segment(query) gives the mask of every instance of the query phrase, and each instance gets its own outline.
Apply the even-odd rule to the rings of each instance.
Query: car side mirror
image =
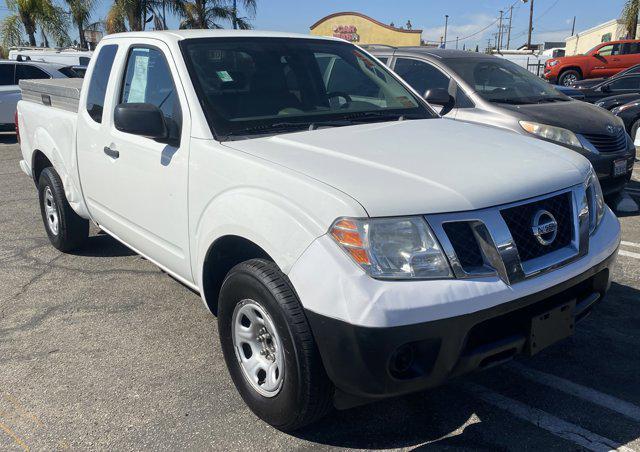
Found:
[[[443,107],[441,111],[440,110],[440,115],[444,116],[452,110],[455,104],[455,99],[449,93],[446,89],[440,88],[433,88],[435,89],[430,89],[425,93],[424,97],[427,102],[431,104],[438,105]]]
[[[168,139],[168,130],[163,113],[157,106],[147,103],[123,103],[116,106],[114,114],[114,124],[117,130],[127,133],[138,135],[161,141]]]
[[[601,87],[601,91],[604,92],[610,92],[611,90],[611,89],[610,85],[604,85]]]

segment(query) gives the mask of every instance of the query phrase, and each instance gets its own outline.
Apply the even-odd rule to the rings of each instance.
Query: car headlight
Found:
[[[524,130],[529,133],[548,140],[577,147],[583,147],[577,136],[571,131],[563,128],[527,121],[520,121],[519,123]]]
[[[548,63],[550,67],[553,67],[557,65],[558,63],[557,59],[556,61],[551,61]]]
[[[364,219],[342,218],[335,221],[330,230],[330,235],[338,244],[366,273],[375,278],[388,279],[416,279],[453,278],[453,273],[433,233],[426,222],[422,217]]]
[[[597,177],[595,170],[592,167],[590,174],[585,182],[585,186],[588,206],[589,208],[589,231],[591,235],[598,227],[605,213],[605,203],[603,194],[600,183]]]

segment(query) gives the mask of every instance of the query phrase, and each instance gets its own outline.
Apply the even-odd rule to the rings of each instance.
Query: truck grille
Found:
[[[469,270],[475,267],[481,267],[484,263],[481,251],[470,226],[469,222],[452,222],[443,224],[443,228],[448,236],[457,256],[461,266],[465,269]]]
[[[616,135],[596,134],[582,134],[599,152],[608,153],[622,151],[626,149],[626,134],[625,130],[621,128],[621,129]]]
[[[520,256],[522,262],[539,257],[570,245],[572,241],[573,231],[573,212],[570,192],[553,197],[501,210],[501,214],[511,233]],[[532,233],[532,220],[539,210],[545,210],[552,214],[557,222],[557,235],[554,241],[548,245],[541,244]]]

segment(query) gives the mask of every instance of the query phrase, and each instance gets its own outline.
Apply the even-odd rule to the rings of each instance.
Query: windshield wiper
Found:
[[[493,103],[501,103],[514,105],[518,105],[531,104],[536,103],[529,100],[519,99],[490,99],[489,101]]]
[[[543,96],[536,100],[537,103],[552,102],[564,102],[569,100],[571,100],[566,98],[557,96]]]
[[[346,120],[329,120],[327,121],[305,122],[280,122],[271,124],[259,125],[233,131],[226,135],[220,138],[220,141],[226,141],[235,137],[242,137],[252,135],[265,135],[272,134],[276,132],[283,133],[290,133],[307,130],[315,130],[321,127],[337,127],[351,125],[353,122]]]
[[[371,111],[366,112],[356,112],[346,115],[345,119],[355,122],[369,122],[370,120],[381,121],[396,121],[416,119],[427,119],[431,118],[422,114],[409,113],[409,114],[396,113],[390,114],[385,112]]]

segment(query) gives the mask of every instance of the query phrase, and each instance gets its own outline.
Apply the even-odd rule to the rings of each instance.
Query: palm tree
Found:
[[[85,27],[89,22],[92,13],[98,0],[65,0],[69,7],[73,24],[78,28],[80,49],[86,49],[87,47],[84,33]]]
[[[627,31],[628,37],[631,39],[636,39],[636,36],[638,24],[638,18],[640,11],[640,0],[627,0],[623,9],[621,18]]]
[[[57,41],[69,39],[66,31],[67,23],[67,19],[64,11],[59,7],[54,5],[51,0],[6,0],[7,7],[13,14],[5,18],[0,25],[1,38],[4,43],[16,42],[18,32],[21,38],[23,30],[28,37],[29,45],[36,46],[36,37],[38,27],[43,35],[45,43],[48,43],[47,36],[51,36]]]
[[[234,29],[248,29],[252,28],[247,18],[238,16],[238,0],[232,0],[231,11],[232,19],[232,24]],[[256,11],[257,7],[257,0],[240,0],[244,9],[248,12],[251,17],[255,16]]]
[[[115,0],[107,15],[105,22],[105,28],[108,33],[113,33],[127,31],[143,31],[148,23],[153,22],[154,29],[167,29],[166,20],[166,8],[183,17],[182,0]]]
[[[172,8],[182,19],[180,23],[180,28],[211,29],[222,28],[220,21],[229,21],[234,29],[248,29],[252,27],[247,17],[239,17],[238,12],[238,4],[239,2],[250,15],[255,15],[257,0],[230,0],[171,0]]]

